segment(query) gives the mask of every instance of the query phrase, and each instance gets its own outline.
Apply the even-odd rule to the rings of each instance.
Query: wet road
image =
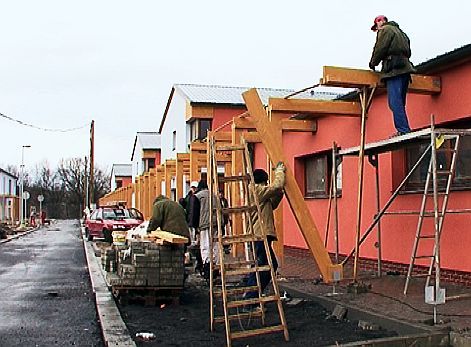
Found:
[[[64,221],[4,244],[0,244],[0,346],[103,346],[100,330],[97,320],[93,294],[91,288],[78,222],[72,221]]]

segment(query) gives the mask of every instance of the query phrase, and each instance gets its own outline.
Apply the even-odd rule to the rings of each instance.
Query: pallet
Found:
[[[183,291],[183,287],[154,287],[144,286],[140,287],[134,286],[112,286],[112,293],[116,300],[122,305],[126,305],[132,303],[142,303],[146,306],[153,306],[163,301],[168,302],[169,300],[172,304],[177,305],[180,303],[180,297]]]

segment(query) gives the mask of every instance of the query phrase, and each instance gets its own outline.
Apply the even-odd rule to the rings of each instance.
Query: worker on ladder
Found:
[[[411,79],[410,74],[416,71],[415,70],[409,59],[411,56],[410,41],[407,35],[401,30],[396,22],[388,20],[383,14],[375,18],[371,30],[377,33],[376,41],[370,61],[369,66],[373,71],[378,64],[382,61],[381,79],[386,84],[388,97],[388,104],[393,114],[394,125],[397,131],[396,135],[402,135],[411,132],[405,108],[408,86]]]
[[[275,168],[275,177],[272,183],[268,185],[268,175],[266,171],[262,169],[256,169],[253,173],[255,185],[255,189],[260,205],[263,222],[266,231],[267,241],[269,248],[274,272],[276,272],[278,265],[277,259],[272,247],[272,242],[277,240],[275,228],[273,211],[278,207],[283,197],[283,189],[285,181],[285,165],[280,161]],[[263,241],[255,241],[255,251],[258,266],[263,266],[268,265],[268,260]],[[261,291],[263,292],[270,282],[271,276],[269,271],[260,272]],[[252,219],[254,224],[253,228],[256,235],[263,235],[263,231],[258,218],[257,212],[252,212]],[[256,274],[252,272],[244,280],[247,286],[257,286]],[[258,297],[258,292],[246,292],[243,299],[246,299]]]

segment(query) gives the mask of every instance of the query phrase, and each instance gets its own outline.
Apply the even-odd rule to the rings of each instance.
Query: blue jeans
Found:
[[[394,124],[397,131],[403,133],[407,133],[411,131],[409,125],[407,116],[405,108],[406,102],[406,97],[408,86],[410,79],[410,74],[404,74],[386,79],[387,92],[388,96],[388,101],[389,107],[393,114]]]
[[[263,241],[255,241],[255,253],[257,258],[257,262],[258,266],[268,265],[268,260]],[[271,281],[271,276],[270,271],[264,271],[259,273],[260,275],[261,288],[262,293]],[[274,272],[276,272],[278,265],[277,261],[276,256],[272,248],[272,242],[274,239],[268,235],[267,240],[270,252]],[[256,272],[253,272],[248,275],[246,282],[246,286],[257,286]],[[247,292],[244,296],[245,299],[253,298],[258,297],[258,292],[254,291],[252,292]]]

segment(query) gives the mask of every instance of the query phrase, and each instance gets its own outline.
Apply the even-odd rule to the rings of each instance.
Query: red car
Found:
[[[108,242],[112,242],[112,231],[117,230],[123,231],[131,229],[141,224],[144,218],[141,212],[134,208],[108,207],[102,207],[95,210],[85,222],[85,233],[87,240],[92,241],[94,237],[103,238]]]

